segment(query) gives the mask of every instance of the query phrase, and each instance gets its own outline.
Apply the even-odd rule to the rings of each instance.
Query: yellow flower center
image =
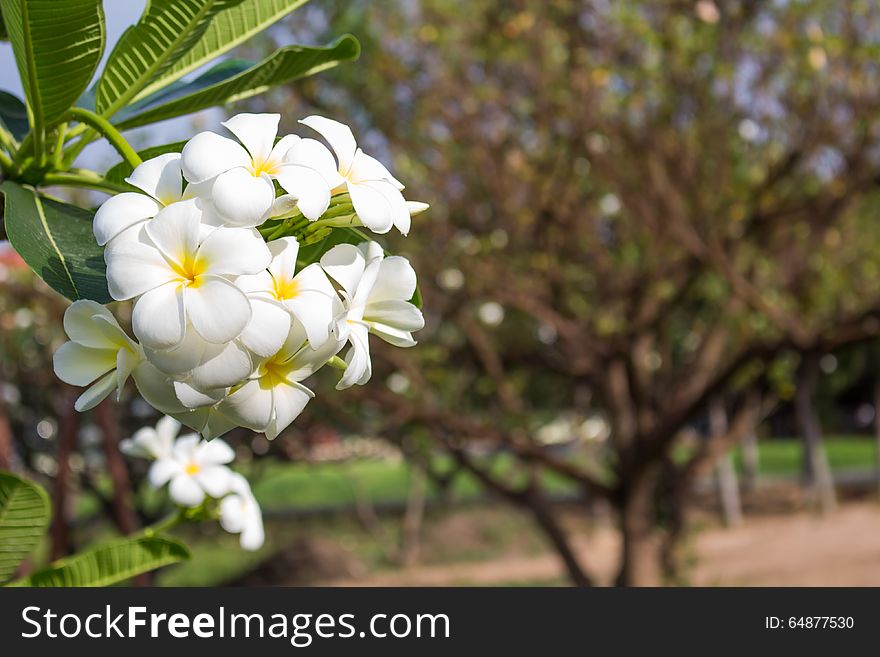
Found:
[[[253,159],[249,168],[250,172],[253,177],[260,177],[263,173],[271,175],[277,173],[278,167],[278,162],[269,159],[263,160]]]
[[[172,263],[172,268],[179,277],[182,284],[192,287],[197,287],[200,283],[200,278],[205,272],[207,268],[207,264],[204,259],[197,256],[193,257],[186,253],[183,258],[178,258],[177,262]]]
[[[186,465],[185,469],[185,473],[190,476],[195,475],[199,473],[201,469],[199,465],[191,462]]]
[[[290,364],[279,354],[263,363],[259,372],[261,387],[265,389],[273,388],[287,381],[287,376],[292,369]]]
[[[295,298],[300,293],[299,285],[294,279],[288,279],[274,278],[273,280],[274,294],[279,301]]]

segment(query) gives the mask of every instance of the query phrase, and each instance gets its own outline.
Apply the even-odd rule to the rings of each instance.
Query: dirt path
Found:
[[[880,586],[880,505],[862,503],[848,505],[831,516],[819,517],[807,513],[750,518],[740,527],[733,529],[713,528],[702,531],[695,536],[693,548],[697,563],[689,578],[694,585],[831,586]],[[560,564],[553,554],[531,557],[508,557],[494,561],[417,567],[397,572],[370,576],[364,579],[331,582],[347,586],[404,586],[493,585],[508,582],[526,582],[549,581],[562,576]],[[585,565],[603,581],[610,581],[615,568],[619,539],[616,531],[609,528],[578,542],[577,547]]]

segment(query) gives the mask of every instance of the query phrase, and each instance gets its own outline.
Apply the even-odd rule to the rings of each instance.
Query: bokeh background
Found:
[[[283,129],[297,131],[296,119],[318,112],[352,124],[362,145],[408,184],[407,197],[431,203],[406,240],[389,235],[388,244],[411,259],[420,275],[427,323],[416,349],[374,349],[374,379],[363,388],[330,394],[336,372],[319,372],[316,398],[294,425],[274,442],[244,430],[228,434],[266,515],[268,543],[259,553],[245,553],[215,525],[185,529],[196,558],[140,582],[159,585],[284,584],[395,585],[880,585],[880,8],[869,0],[638,0],[315,0],[232,57],[253,57],[290,42],[323,43],[346,31],[362,40],[362,59],[253,101],[129,135],[135,145],[181,139],[239,110],[281,112]],[[158,417],[134,392],[80,417],[71,408],[77,392],[55,380],[50,355],[63,340],[60,318],[67,303],[37,280],[9,248],[0,249],[0,467],[29,474],[52,490],[54,517],[41,557],[60,556],[99,538],[134,530],[164,514],[168,501],[146,488],[144,464],[122,458],[117,441]],[[106,3],[110,41],[138,17],[144,2]],[[0,86],[17,91],[11,52],[0,48]],[[84,153],[85,163],[99,169],[115,163],[112,151],[97,146]]]

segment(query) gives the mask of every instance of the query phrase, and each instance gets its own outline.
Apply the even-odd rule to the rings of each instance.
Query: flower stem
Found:
[[[48,173],[44,175],[42,182],[45,185],[56,185],[74,187],[82,187],[104,192],[110,194],[115,194],[132,190],[128,187],[111,182],[92,172],[81,171],[76,173]]]
[[[68,110],[68,116],[84,124],[88,125],[103,135],[131,167],[135,168],[142,163],[141,158],[117,129],[105,118],[93,112],[82,108],[75,107]]]
[[[143,529],[142,534],[148,537],[154,536],[158,534],[167,532],[174,527],[182,522],[185,518],[185,509],[180,509],[175,513],[170,515],[154,524]]]

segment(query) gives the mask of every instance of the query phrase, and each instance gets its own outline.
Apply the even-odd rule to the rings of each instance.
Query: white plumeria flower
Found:
[[[343,389],[355,384],[364,385],[372,375],[368,335],[372,333],[394,346],[411,347],[416,344],[411,333],[424,327],[424,319],[420,310],[409,302],[417,286],[416,275],[408,260],[399,256],[384,257],[381,247],[375,242],[364,242],[358,246],[343,244],[334,247],[322,257],[321,264],[329,276],[342,286],[345,309],[336,322],[335,334],[339,339],[351,342],[351,348],[346,355],[346,370],[336,388]]]
[[[137,241],[127,242],[105,252],[109,291],[115,300],[137,299],[131,316],[134,333],[144,345],[153,349],[169,349],[183,342],[188,324],[206,341],[217,344],[226,343],[239,336],[251,320],[252,312],[247,296],[231,282],[237,275],[257,273],[268,266],[271,257],[266,245],[254,230],[235,228],[213,228],[202,225],[200,212],[194,199],[169,205],[144,227]]]
[[[181,156],[177,153],[169,153],[148,160],[139,165],[125,181],[144,192],[124,192],[111,197],[100,206],[95,215],[93,225],[94,234],[99,245],[112,245],[137,237],[138,230],[144,223],[157,215],[161,209],[184,198],[181,164]]]
[[[238,138],[238,142],[212,132],[202,132],[193,137],[182,150],[183,175],[192,183],[206,183],[213,180],[211,191],[212,204],[229,225],[251,227],[259,225],[270,216],[276,196],[273,180],[296,199],[300,211],[310,219],[317,219],[328,207],[331,187],[338,184],[333,158],[320,143],[293,135],[285,136],[275,144],[280,114],[238,114],[222,124]]]
[[[404,187],[379,161],[363,152],[358,146],[350,128],[342,123],[320,116],[311,116],[299,121],[320,133],[335,151],[338,162],[338,171],[351,198],[354,209],[364,226],[377,233],[386,233],[395,225],[404,236],[408,233],[411,225],[410,209],[401,192]]]
[[[261,510],[246,479],[238,473],[233,473],[231,481],[231,493],[222,499],[219,506],[219,521],[225,531],[240,535],[240,544],[243,549],[251,551],[257,550],[264,544],[265,536]]]
[[[262,363],[251,379],[232,391],[219,405],[220,412],[238,424],[258,432],[264,432],[269,439],[274,439],[299,415],[314,393],[301,383],[339,351],[343,343],[332,337],[318,349],[313,349],[309,346],[305,329],[299,322],[294,321],[288,338],[279,352]]]
[[[341,310],[339,297],[321,267],[316,264],[308,265],[296,274],[296,267],[299,244],[295,238],[287,237],[268,243],[272,260],[267,270],[255,275],[238,277],[237,285],[247,293],[252,302],[279,303],[303,325],[311,346],[316,349],[328,340],[331,323]],[[279,344],[271,353],[278,350]]]
[[[93,408],[117,388],[120,395],[126,381],[142,359],[142,350],[125,333],[107,308],[93,301],[79,300],[70,305],[65,312],[63,324],[70,341],[63,344],[53,355],[54,370],[59,379],[72,385],[85,386],[92,384],[75,402],[75,409],[81,412]]]
[[[150,470],[150,484],[158,488],[169,482],[169,494],[174,502],[184,507],[195,507],[201,504],[207,495],[218,499],[229,493],[232,471],[225,465],[234,459],[234,452],[228,444],[221,440],[200,441],[198,434],[189,434],[177,439],[170,456],[157,459]]]
[[[131,438],[122,440],[119,447],[123,453],[140,458],[159,459],[166,459],[172,457],[174,441],[180,430],[180,423],[172,418],[164,415],[157,423],[155,427],[143,427],[136,431]]]

